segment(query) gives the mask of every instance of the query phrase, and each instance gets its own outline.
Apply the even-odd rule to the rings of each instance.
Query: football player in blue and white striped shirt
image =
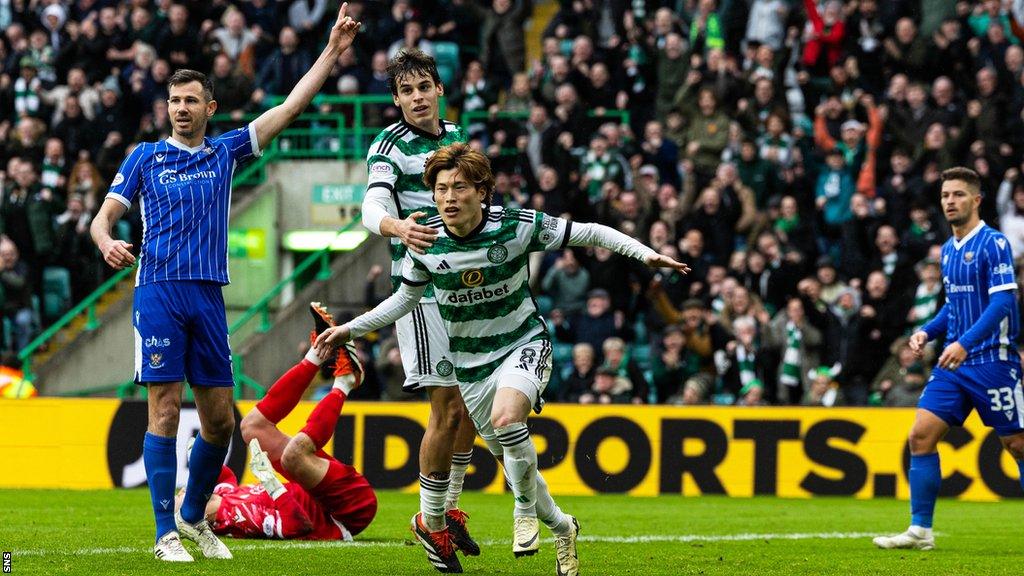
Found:
[[[932,523],[936,499],[942,481],[937,444],[952,426],[961,426],[972,409],[976,410],[984,423],[995,430],[1024,477],[1024,396],[1021,385],[1021,364],[1015,344],[1019,333],[1019,317],[1013,256],[1006,237],[980,220],[978,209],[981,202],[980,178],[973,170],[957,167],[942,172],[941,205],[954,234],[942,247],[941,265],[946,302],[935,318],[910,337],[910,347],[919,354],[928,341],[945,333],[947,344],[919,401],[916,418],[909,435],[910,460],[911,524],[906,532],[890,537],[876,537],[873,543],[882,548],[907,548],[929,550],[934,547]]]
[[[281,105],[265,112],[249,125],[216,138],[205,137],[207,122],[217,109],[212,83],[203,73],[179,69],[169,80],[168,108],[173,135],[162,142],[138,144],[123,162],[90,231],[106,262],[119,270],[135,263],[131,244],[111,238],[111,228],[135,200],[141,205],[144,227],[134,299],[135,381],[148,387],[149,423],[142,451],[156,520],[156,558],[167,561],[193,561],[182,545],[179,535],[196,542],[206,557],[231,558],[229,550],[217,539],[204,518],[204,510],[224,461],[234,426],[232,394],[233,379],[222,286],[228,283],[227,238],[232,174],[241,161],[260,155],[262,149],[305,109],[325,81],[339,55],[351,46],[359,24],[346,15],[347,5],[343,3],[322,54]],[[186,379],[192,386],[202,428],[191,452],[188,483],[180,513],[174,514],[175,451],[182,387]]]

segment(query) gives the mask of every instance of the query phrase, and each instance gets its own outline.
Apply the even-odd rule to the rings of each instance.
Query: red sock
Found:
[[[300,431],[305,433],[311,438],[318,449],[322,448],[332,436],[346,396],[339,390],[333,389],[318,404],[311,413],[305,427]]]
[[[319,366],[313,364],[304,358],[300,363],[292,367],[271,386],[266,395],[257,405],[263,416],[276,425],[291,412],[301,399],[313,378],[319,370]]]

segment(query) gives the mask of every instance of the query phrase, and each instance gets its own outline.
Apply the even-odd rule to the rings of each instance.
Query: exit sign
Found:
[[[364,196],[365,189],[365,185],[361,184],[333,184],[331,185],[314,185],[312,192],[312,203],[317,204],[336,205],[361,204]]]

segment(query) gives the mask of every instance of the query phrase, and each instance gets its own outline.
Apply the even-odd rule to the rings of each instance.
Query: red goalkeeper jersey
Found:
[[[229,483],[220,483],[213,492],[222,498],[213,527],[214,533],[239,538],[254,538],[328,540],[351,539],[350,535],[324,511],[322,507],[297,483],[285,483],[286,492],[274,501],[261,484],[249,485],[233,485]]]

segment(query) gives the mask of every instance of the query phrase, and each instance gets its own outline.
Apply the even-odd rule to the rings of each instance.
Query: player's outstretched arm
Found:
[[[314,347],[321,358],[327,358],[331,350],[341,345],[353,337],[358,337],[392,324],[400,318],[411,312],[419,302],[425,292],[427,283],[411,283],[403,279],[403,282],[397,291],[373,309],[340,326],[330,328],[322,332],[315,340]]]
[[[568,237],[567,245],[574,246],[602,247],[622,255],[642,261],[649,267],[658,268],[671,268],[685,274],[690,271],[689,266],[666,256],[660,254],[638,241],[615,229],[604,225],[593,223],[570,223],[566,233]]]
[[[690,272],[690,267],[684,263],[679,262],[667,256],[660,254],[654,254],[644,259],[646,265],[652,268],[671,268],[683,274],[686,274]]]
[[[90,234],[107,264],[116,269],[124,269],[134,264],[135,258],[131,251],[132,245],[122,240],[114,239],[111,234],[113,225],[125,214],[127,208],[122,202],[107,197],[90,226]]]
[[[361,24],[346,15],[347,4],[343,2],[325,48],[311,68],[299,81],[283,103],[263,113],[253,123],[256,133],[259,148],[263,149],[307,107],[325,82],[340,54],[350,47]]]

